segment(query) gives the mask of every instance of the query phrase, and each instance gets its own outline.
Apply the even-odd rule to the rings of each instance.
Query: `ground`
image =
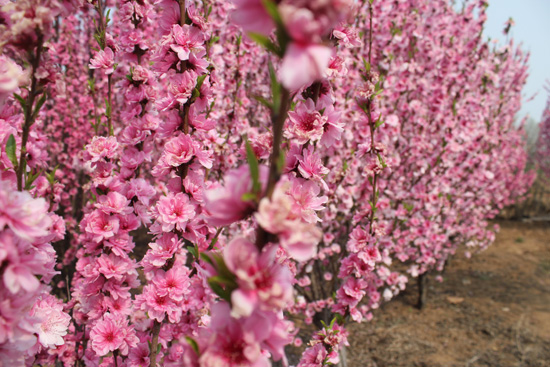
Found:
[[[459,253],[455,256],[444,274],[444,283],[436,283],[432,277],[429,281],[427,304],[421,311],[415,308],[417,289],[413,281],[406,292],[376,312],[373,320],[369,323],[354,326],[350,328],[350,340],[351,346],[348,350],[348,367],[550,367],[550,222],[524,222],[500,221],[501,229],[494,244],[488,249],[467,259]]]

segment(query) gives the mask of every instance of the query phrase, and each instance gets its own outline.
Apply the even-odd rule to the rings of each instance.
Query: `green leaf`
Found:
[[[43,93],[39,100],[38,101],[33,112],[33,121],[35,120],[38,115],[39,112],[45,102],[47,98],[46,93]]]
[[[46,177],[50,185],[54,185],[55,181],[55,174],[59,166],[60,165],[56,165],[56,166],[50,173],[46,173]]]
[[[283,57],[286,50],[288,44],[291,40],[291,38],[288,34],[284,24],[281,16],[278,10],[278,6],[276,2],[272,0],[262,0],[264,7],[273,20],[276,26],[276,31],[277,39],[279,43],[278,52],[273,52],[280,57]]]
[[[263,3],[264,7],[268,13],[277,25],[283,25],[282,17],[281,16],[278,10],[277,4],[274,1],[270,0],[262,0],[262,5]]]
[[[216,268],[219,276],[223,278],[228,280],[232,280],[234,283],[235,276],[227,267],[222,256],[215,253],[212,257],[216,263]]]
[[[228,287],[229,288],[236,288],[237,285],[233,279],[230,279],[219,276],[213,276],[209,278],[209,280]]]
[[[281,58],[283,56],[281,51],[278,46],[273,43],[268,37],[262,34],[253,32],[249,32],[248,35],[251,39],[268,50],[277,55]]]
[[[197,83],[195,88],[200,91],[200,89],[202,86],[204,82],[208,75],[207,74],[203,74],[197,78]]]
[[[379,161],[383,168],[386,168],[387,166],[381,155],[378,153],[377,152],[377,156],[379,160]]]
[[[222,227],[218,229],[215,236],[214,237],[211,241],[209,245],[209,249],[213,249],[216,244],[218,240],[219,236],[223,230],[223,227]]]
[[[371,66],[371,65],[367,60],[363,58],[363,62],[365,69],[367,73],[370,72]]]
[[[17,167],[16,146],[16,142],[13,134],[11,134],[8,139],[6,146],[6,152],[8,157],[12,164],[13,164],[14,168]]]
[[[204,253],[200,253],[200,258],[207,263],[213,266],[214,266],[214,262],[210,256],[208,254]]]
[[[104,98],[106,107],[106,110],[105,115],[108,117],[112,116],[111,115],[111,106],[107,98]]]
[[[220,283],[218,283],[216,277],[212,277],[207,279],[207,281],[210,287],[216,295],[230,303],[231,293],[222,287]]]
[[[244,201],[253,201],[258,199],[258,195],[252,192],[247,192],[249,193],[246,193],[241,196],[241,200]]]
[[[375,123],[375,129],[376,129],[385,123],[385,121],[383,120],[381,120],[382,115],[381,113]]]
[[[263,97],[262,96],[254,95],[253,98],[255,99],[263,105],[270,109],[271,110],[273,110],[273,104],[269,101]]]
[[[211,38],[208,42],[209,45],[215,44],[218,40],[219,42],[220,37],[219,36],[215,36]]]
[[[25,182],[25,190],[29,190],[33,188],[32,184],[42,173],[42,171],[39,171],[34,174],[33,174],[30,172],[27,174]]]
[[[284,150],[281,150],[277,161],[277,169],[280,174],[283,170],[286,164],[286,154]]]
[[[88,80],[88,85],[91,91],[94,91],[95,87],[95,78],[93,78]]]
[[[261,192],[261,184],[259,180],[259,166],[257,158],[248,140],[246,140],[245,143],[247,160],[250,168],[250,172],[253,183],[253,193],[257,194]]]
[[[191,345],[192,349],[194,350],[197,355],[200,355],[199,347],[197,342],[192,338],[188,336],[185,337],[185,338],[187,342]]]
[[[199,254],[196,247],[192,246],[188,246],[187,249],[188,252],[192,254],[195,259],[199,258]]]
[[[452,110],[453,116],[457,116],[456,101],[457,103],[456,99],[454,99],[452,105]]]
[[[27,109],[26,104],[26,100],[18,94],[14,93],[14,97],[18,100],[24,112],[25,114]]]

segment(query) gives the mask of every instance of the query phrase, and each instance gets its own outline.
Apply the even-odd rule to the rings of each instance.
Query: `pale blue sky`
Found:
[[[485,29],[486,36],[504,42],[506,38],[503,32],[504,24],[511,16],[514,20],[515,24],[510,33],[517,44],[521,42],[523,49],[531,52],[529,64],[530,69],[527,84],[524,89],[524,100],[538,92],[534,100],[528,102],[524,102],[519,117],[523,117],[527,114],[538,122],[541,117],[548,95],[544,89],[545,81],[550,81],[550,0],[489,0],[488,17]]]

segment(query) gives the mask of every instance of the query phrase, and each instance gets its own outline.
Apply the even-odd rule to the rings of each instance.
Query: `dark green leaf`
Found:
[[[200,355],[198,343],[192,338],[188,336],[185,337],[185,338],[187,342],[191,345],[192,349],[194,350],[197,355]]]
[[[231,293],[226,290],[212,277],[213,278],[208,278],[208,280],[207,281],[210,287],[216,295],[230,303],[230,297]]]
[[[241,200],[244,201],[253,201],[258,199],[258,195],[252,192],[247,192],[249,193],[246,193],[241,196]]]
[[[348,170],[349,166],[347,162],[348,161],[344,161],[343,163],[343,167],[342,169],[344,173]]]
[[[210,256],[208,254],[204,253],[200,253],[200,258],[207,263],[213,266],[214,266],[214,262]]]
[[[13,164],[14,168],[17,167],[16,146],[16,142],[14,137],[12,133],[8,139],[6,146],[6,152],[8,157],[12,164]]]
[[[111,106],[107,98],[104,98],[106,107],[106,110],[105,115],[108,117],[112,116],[111,115]]]
[[[281,51],[268,37],[264,35],[259,33],[249,32],[248,35],[251,39],[268,50],[277,55],[281,57],[282,57]]]
[[[35,120],[38,115],[39,112],[45,102],[47,98],[46,93],[43,93],[39,100],[38,101],[33,112],[33,121]]]
[[[234,282],[235,276],[227,267],[222,256],[215,253],[212,257],[216,263],[217,272],[220,277],[226,279],[226,280]]]
[[[283,173],[282,172],[286,164],[286,154],[284,150],[281,150],[277,161],[277,169],[279,173]]]
[[[194,258],[198,258],[199,256],[199,254],[197,250],[194,246],[188,246],[187,248],[188,252],[192,254]]]
[[[274,1],[270,0],[262,0],[262,5],[263,3],[264,7],[273,20],[277,25],[282,25],[283,23],[282,18],[278,10],[277,4]]]
[[[15,94],[14,92],[14,97],[18,100],[24,112],[25,113],[26,113],[27,107],[26,100],[18,94]]]
[[[203,74],[197,78],[197,82],[196,89],[200,91],[200,89],[202,86],[204,82],[208,75],[207,74]]]
[[[255,99],[263,105],[272,110],[273,108],[273,104],[269,101],[263,97],[261,96],[256,95],[252,97]]]
[[[251,177],[253,182],[253,192],[257,194],[261,192],[261,184],[259,180],[259,166],[257,158],[248,140],[246,140],[245,143],[247,160],[249,165]]]
[[[386,168],[387,166],[381,155],[377,153],[377,155],[381,165],[382,165],[383,168]]]

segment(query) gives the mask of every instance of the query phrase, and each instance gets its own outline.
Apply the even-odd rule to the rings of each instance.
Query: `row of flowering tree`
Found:
[[[129,0],[0,0],[0,365],[129,366],[250,366],[289,365],[286,346],[303,344],[293,320],[298,319],[317,327],[296,363],[301,367],[326,366],[345,362],[339,353],[347,344],[346,323],[372,319],[374,310],[405,289],[408,279],[442,269],[461,244],[483,250],[495,238],[487,220],[527,191],[534,175],[524,172],[526,157],[522,144],[522,131],[513,125],[527,73],[526,56],[511,43],[499,48],[483,40],[486,1],[469,1],[460,12],[448,0]]]

